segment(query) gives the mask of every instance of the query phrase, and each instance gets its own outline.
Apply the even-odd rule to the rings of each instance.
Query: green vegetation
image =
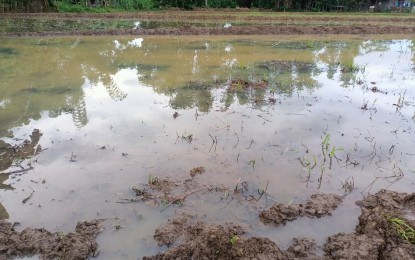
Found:
[[[394,225],[395,228],[401,238],[406,241],[412,244],[415,244],[415,232],[414,228],[413,228],[406,223],[403,219],[395,217],[387,217],[387,220]]]
[[[150,174],[148,178],[148,184],[150,185],[154,185],[158,182],[158,178],[156,177],[152,174]]]
[[[239,238],[237,235],[233,235],[230,239],[230,241],[231,245],[235,245],[237,242]]]
[[[383,6],[375,4],[379,1],[371,0],[340,0],[336,1],[328,0],[232,0],[0,0],[0,12],[44,12],[48,11],[63,12],[102,12],[123,11],[148,10],[158,8],[163,8],[176,7],[186,9],[191,9],[199,7],[218,8],[234,8],[238,7],[251,8],[261,8],[285,11],[287,10],[296,11],[355,11],[368,10],[369,6],[373,5],[380,10]],[[410,8],[405,9],[410,11]]]

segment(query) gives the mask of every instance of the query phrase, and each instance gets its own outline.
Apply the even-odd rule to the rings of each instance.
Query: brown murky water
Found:
[[[2,162],[0,178],[0,217],[21,223],[20,227],[44,227],[53,231],[72,230],[78,221],[96,218],[107,218],[105,229],[98,238],[100,249],[99,259],[135,259],[161,251],[152,238],[155,228],[180,212],[187,212],[213,223],[236,222],[246,226],[252,235],[268,236],[284,248],[294,236],[314,237],[321,245],[327,236],[342,231],[353,231],[360,211],[353,202],[384,187],[405,193],[415,190],[415,138],[413,132],[415,113],[415,47],[413,39],[386,40],[378,39],[283,38],[279,37],[182,37],[52,38],[0,39],[0,147],[3,154],[8,145],[21,144],[37,128],[43,134],[38,143],[42,149],[41,153],[28,160],[13,159],[12,165]],[[250,194],[258,199],[258,191],[266,190],[267,195],[253,203],[250,196],[234,199],[225,192],[210,192],[188,196],[182,206],[173,205],[160,212],[166,205],[152,207],[143,203],[117,203],[134,196],[131,186],[147,182],[151,176],[187,179],[191,168],[204,165],[206,172],[196,178],[203,185],[234,187],[246,181]],[[258,217],[259,210],[276,203],[302,202],[317,190],[341,194],[350,193],[332,216],[319,219],[302,219],[277,229],[262,225]]]

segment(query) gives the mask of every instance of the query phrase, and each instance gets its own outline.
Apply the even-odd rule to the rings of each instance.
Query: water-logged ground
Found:
[[[159,248],[152,237],[156,228],[181,212],[198,216],[203,220],[213,223],[235,222],[241,225],[252,235],[269,237],[285,250],[294,236],[313,237],[321,246],[328,236],[342,231],[349,232],[354,229],[360,210],[354,202],[383,188],[410,193],[415,189],[414,119],[415,115],[415,47],[413,39],[400,37],[393,40],[364,38],[292,38],[270,37],[187,37],[97,37],[0,39],[0,137],[1,157],[5,158],[11,146],[22,144],[25,139],[33,141],[22,151],[16,152],[13,161],[2,159],[1,168],[0,215],[21,223],[18,229],[26,227],[44,227],[52,231],[72,231],[77,222],[97,218],[106,218],[105,229],[98,237],[99,259],[135,259],[154,254],[165,248]],[[278,228],[264,225],[259,218],[259,212],[275,203],[301,203],[317,191],[348,194],[332,216],[316,219],[303,218]],[[178,182],[190,178],[189,170],[202,165],[206,171],[194,177],[198,184],[193,187],[206,189],[187,195],[182,206],[162,201],[156,206],[151,203],[124,203],[135,195],[131,187],[167,177]],[[37,155],[22,161],[28,153]],[[236,186],[242,194],[234,194]]]

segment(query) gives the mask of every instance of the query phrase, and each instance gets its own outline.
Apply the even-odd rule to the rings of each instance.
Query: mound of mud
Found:
[[[356,203],[362,207],[362,212],[359,218],[359,223],[354,232],[349,234],[341,233],[335,235],[328,238],[327,242],[324,246],[324,250],[329,258],[336,259],[415,259],[415,226],[414,215],[409,220],[406,216],[407,212],[415,212],[415,193],[409,195],[405,193],[399,193],[385,190],[381,190],[377,194],[369,196],[365,199]]]
[[[337,207],[342,201],[342,197],[338,195],[334,194],[323,194],[319,193],[311,196],[311,198],[304,204],[274,204],[271,208],[264,210],[260,213],[260,218],[263,223],[267,224],[271,224],[277,227],[284,224],[288,221],[292,221],[300,217],[305,216],[311,218],[318,217],[318,218],[326,215],[330,215]]]
[[[52,233],[43,228],[27,228],[20,232],[16,231],[11,223],[4,221],[0,223],[0,259],[8,259],[12,257],[33,254],[38,254],[44,259],[87,259],[92,256],[95,256],[98,246],[95,239],[100,230],[100,226],[101,220],[92,220],[78,223],[75,229],[75,232],[66,234],[60,232]]]
[[[185,215],[171,220],[164,226],[156,230],[154,237],[159,245],[173,246],[165,252],[152,256],[142,258],[146,260],[171,259],[291,259],[295,258],[300,259],[312,259],[314,256],[315,244],[313,240],[307,239],[294,239],[294,243],[287,251],[283,251],[273,242],[267,238],[260,238],[256,237],[246,238],[242,236],[246,233],[241,226],[232,224],[218,225],[210,224],[197,220],[190,216]],[[178,241],[180,244],[176,245]]]

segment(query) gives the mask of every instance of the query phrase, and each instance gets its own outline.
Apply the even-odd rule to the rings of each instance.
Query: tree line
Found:
[[[0,0],[0,12],[54,12],[58,11],[63,12],[101,11],[122,10],[147,10],[168,7],[175,7],[184,9],[203,8],[234,8],[238,7],[247,8],[256,8],[273,9],[279,11],[286,10],[303,11],[301,10],[312,11],[329,11],[333,9],[340,8],[347,11],[365,10],[371,5],[375,5],[381,0]]]

